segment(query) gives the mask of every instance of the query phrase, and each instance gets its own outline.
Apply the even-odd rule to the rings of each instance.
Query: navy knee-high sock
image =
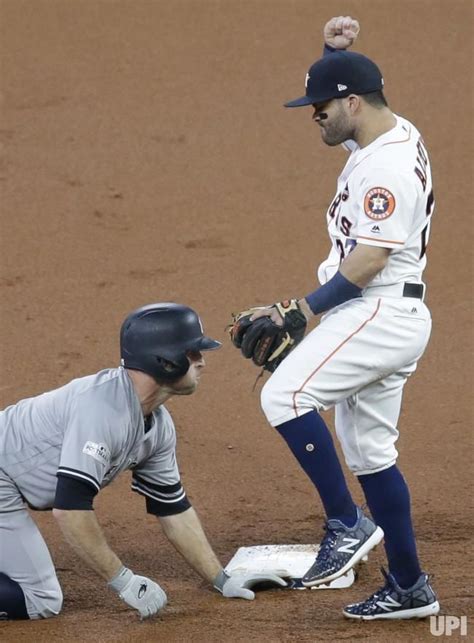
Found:
[[[385,538],[385,547],[390,571],[402,588],[409,588],[416,582],[420,575],[421,571],[416,549],[416,543],[411,518],[409,490],[405,480],[396,465],[377,473],[358,476],[359,481],[362,487],[371,513],[376,523],[384,530]]]
[[[355,524],[357,515],[356,508],[346,484],[344,476],[334,445],[331,435],[324,421],[316,411],[312,411],[300,417],[293,419],[275,427],[286,442],[299,463],[311,480],[319,493],[328,518],[330,519],[337,518],[350,528]]]
[[[5,574],[0,571],[0,618],[15,619],[29,619],[26,607],[24,595],[20,585]]]

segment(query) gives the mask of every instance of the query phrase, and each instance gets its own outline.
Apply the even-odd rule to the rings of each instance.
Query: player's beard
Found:
[[[196,370],[191,367],[187,374],[181,378],[174,382],[169,384],[169,387],[173,395],[189,395],[193,393],[197,388],[199,384],[199,380],[201,375],[201,370]]]
[[[189,395],[193,393],[197,389],[198,383],[199,382],[195,382],[184,385],[179,385],[173,386],[171,390],[173,395]]]
[[[321,130],[321,135],[325,143],[330,146],[336,146],[341,144],[350,139],[354,139],[354,128],[351,124],[348,117],[344,111],[342,106],[339,102],[339,111],[337,115],[331,117],[327,120],[323,120],[320,124]]]

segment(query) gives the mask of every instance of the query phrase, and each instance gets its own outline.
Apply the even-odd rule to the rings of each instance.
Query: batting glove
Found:
[[[165,592],[157,583],[146,577],[134,574],[130,569],[123,567],[118,573],[108,584],[111,589],[115,591],[124,602],[139,612],[142,620],[151,617],[167,605],[167,597]]]
[[[248,573],[240,572],[230,575],[223,569],[217,576],[214,581],[214,588],[218,590],[225,598],[243,598],[249,600],[255,599],[255,594],[250,588],[260,584],[274,583],[285,588],[287,584],[285,580],[279,576],[269,573]]]

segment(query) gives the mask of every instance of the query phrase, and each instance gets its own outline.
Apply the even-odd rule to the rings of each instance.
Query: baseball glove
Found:
[[[252,308],[233,315],[233,320],[228,329],[231,340],[235,347],[239,348],[245,358],[251,358],[256,365],[262,367],[270,372],[274,372],[278,366],[304,337],[307,321],[296,300],[287,300],[271,306],[279,312],[284,324],[280,327],[267,316],[260,317],[253,321],[249,320],[253,314],[262,309],[261,307]]]

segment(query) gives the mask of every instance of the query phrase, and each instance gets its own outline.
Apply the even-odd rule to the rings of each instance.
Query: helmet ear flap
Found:
[[[185,375],[189,369],[190,364],[187,356],[184,354],[179,356],[172,361],[166,359],[155,355],[156,364],[154,368],[154,378],[169,381],[175,380]]]

